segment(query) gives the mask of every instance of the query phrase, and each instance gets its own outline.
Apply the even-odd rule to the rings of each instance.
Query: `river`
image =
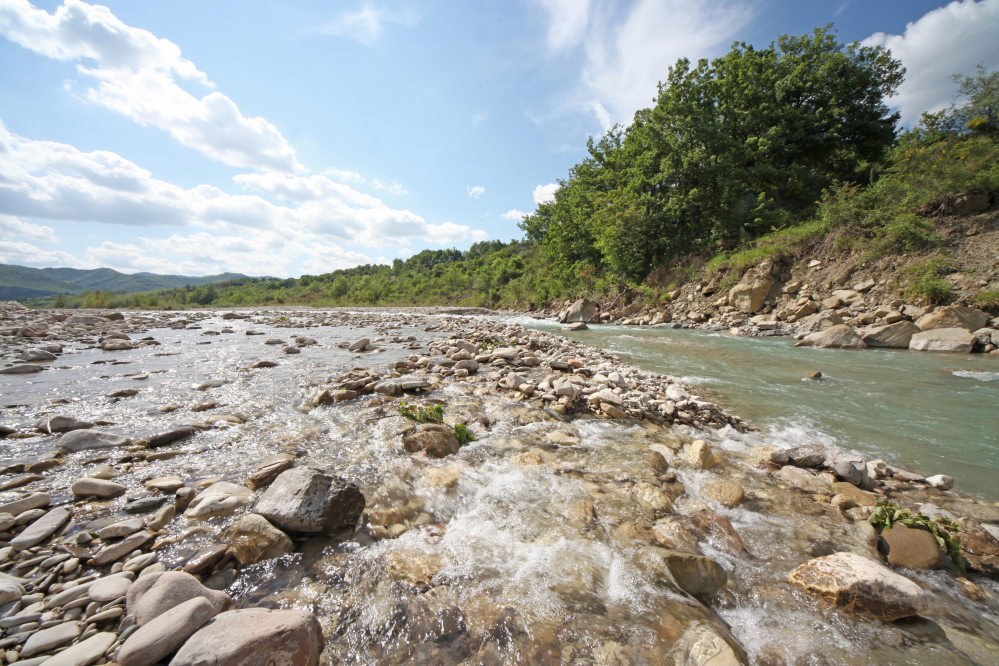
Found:
[[[981,354],[940,354],[883,349],[856,351],[793,347],[795,340],[781,337],[747,338],[712,331],[645,329],[621,326],[593,326],[589,331],[561,333],[610,350],[643,369],[664,373],[710,390],[712,399],[791,447],[815,441],[858,451],[868,459],[879,458],[928,475],[944,473],[956,478],[956,489],[996,501],[999,497],[999,363],[999,357]],[[559,327],[555,323],[523,320],[523,324],[550,331]],[[820,381],[805,378],[814,370],[824,374]]]

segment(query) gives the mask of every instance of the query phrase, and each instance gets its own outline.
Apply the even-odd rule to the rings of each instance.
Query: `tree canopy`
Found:
[[[609,270],[637,281],[667,261],[714,243],[733,242],[811,217],[823,189],[838,181],[865,182],[870,165],[880,159],[895,140],[898,113],[891,113],[884,100],[894,95],[906,71],[886,48],[840,44],[830,25],[807,36],[783,36],[764,50],[737,42],[728,54],[711,62],[680,59],[659,85],[654,107],[639,110],[628,128],[615,127],[598,141],[588,140],[589,157],[571,169],[551,203],[542,204],[520,224],[529,239],[539,242],[551,259],[556,275],[573,279],[585,270]]]

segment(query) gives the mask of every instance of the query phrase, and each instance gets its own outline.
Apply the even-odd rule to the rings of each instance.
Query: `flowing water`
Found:
[[[841,550],[864,552],[869,548],[841,513],[774,485],[743,452],[747,446],[820,438],[956,476],[963,488],[988,493],[987,475],[996,469],[996,385],[976,373],[997,372],[995,361],[978,358],[938,359],[926,355],[846,354],[796,350],[785,340],[738,340],[696,332],[656,332],[606,327],[573,336],[626,355],[634,363],[711,387],[738,414],[763,427],[763,433],[665,431],[592,418],[565,423],[543,409],[509,400],[485,381],[454,384],[432,394],[453,418],[489,417],[490,427],[472,426],[479,440],[443,460],[407,455],[398,436],[410,425],[391,406],[358,401],[308,410],[306,400],[332,376],[354,367],[384,367],[413,353],[401,339],[413,334],[425,347],[437,334],[387,314],[381,326],[275,328],[275,320],[202,322],[206,329],[231,326],[233,333],[206,336],[204,330],[151,330],[162,346],[115,353],[69,344],[51,372],[0,378],[4,423],[25,426],[42,413],[57,413],[110,423],[105,428],[133,438],[226,414],[233,416],[170,448],[176,458],[132,463],[121,450],[74,453],[31,490],[49,488],[57,502],[70,499],[69,484],[99,463],[112,464],[131,497],[142,496],[144,480],[178,473],[189,485],[215,477],[240,484],[258,462],[278,451],[296,452],[302,463],[324,468],[357,483],[367,499],[367,524],[401,527],[401,537],[377,541],[362,530],[297,541],[294,554],[244,567],[228,590],[239,606],[308,608],[319,616],[326,638],[326,659],[335,664],[686,664],[681,647],[704,633],[744,645],[753,664],[994,663],[999,642],[999,614],[994,601],[970,602],[946,570],[911,574],[933,599],[927,621],[887,624],[843,613],[790,587],[786,574],[809,559]],[[665,455],[676,475],[673,520],[698,534],[697,548],[727,569],[730,583],[715,599],[695,600],[670,582],[649,527],[661,516],[635,500],[637,488],[657,483],[652,451]],[[168,566],[180,565],[205,545],[216,544],[234,516],[198,522],[178,517],[169,527],[170,536],[189,535],[158,553]],[[733,455],[711,473],[680,464],[681,446],[699,436]],[[77,507],[78,529],[94,530],[121,518],[123,498]],[[748,497],[737,509],[726,508],[700,491],[717,473],[741,483]],[[34,460],[53,449],[52,438],[0,443],[7,462]],[[311,335],[320,345],[286,357],[262,341],[291,335]],[[338,341],[380,335],[385,352],[357,355],[332,346]],[[553,447],[544,436],[557,429],[580,437],[577,446]],[[739,536],[696,519],[706,513],[727,518]],[[137,396],[116,401],[105,395],[126,386],[144,389]],[[246,367],[262,358],[277,359],[281,366],[257,370]],[[800,382],[805,370],[829,373],[822,382]],[[211,400],[220,406],[197,414],[189,408]],[[999,596],[999,585],[974,577],[991,594]],[[976,454],[957,446],[974,440]],[[251,327],[266,336],[244,336]]]
[[[611,350],[643,369],[664,373],[709,390],[715,401],[792,447],[814,441],[859,451],[868,459],[879,458],[928,475],[943,473],[955,477],[957,489],[995,501],[999,499],[999,365],[999,357],[983,354],[940,354],[883,349],[857,351],[794,347],[794,339],[778,337],[751,338],[700,330],[661,330],[614,326],[594,326],[589,330],[564,335]],[[554,323],[530,323],[540,329],[555,330]],[[814,370],[824,374],[821,380],[805,379]]]

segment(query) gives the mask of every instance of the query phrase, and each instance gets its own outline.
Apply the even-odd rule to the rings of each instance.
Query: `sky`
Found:
[[[276,0],[113,0],[108,2],[0,0],[0,263],[194,275],[225,272],[292,277],[410,256],[425,249],[466,248],[476,241],[521,239],[520,219],[552,195],[571,167],[586,157],[586,141],[652,104],[657,85],[680,56],[695,59],[722,56],[736,40],[764,47],[782,34],[802,34],[833,22],[841,41],[886,46],[909,70],[897,96],[887,101],[910,127],[923,111],[942,109],[954,100],[953,73],[971,73],[978,62],[999,69],[999,0],[952,2],[917,0],[520,0],[463,2],[427,0],[293,2]]]

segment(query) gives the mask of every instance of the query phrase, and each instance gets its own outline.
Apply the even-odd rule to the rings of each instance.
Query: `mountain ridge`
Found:
[[[239,273],[226,273],[204,276],[162,275],[145,272],[133,274],[127,274],[105,267],[87,270],[62,267],[33,268],[9,264],[0,264],[0,299],[7,300],[50,296],[67,293],[73,294],[100,289],[120,293],[126,293],[177,288],[189,285],[193,287],[248,277]]]

